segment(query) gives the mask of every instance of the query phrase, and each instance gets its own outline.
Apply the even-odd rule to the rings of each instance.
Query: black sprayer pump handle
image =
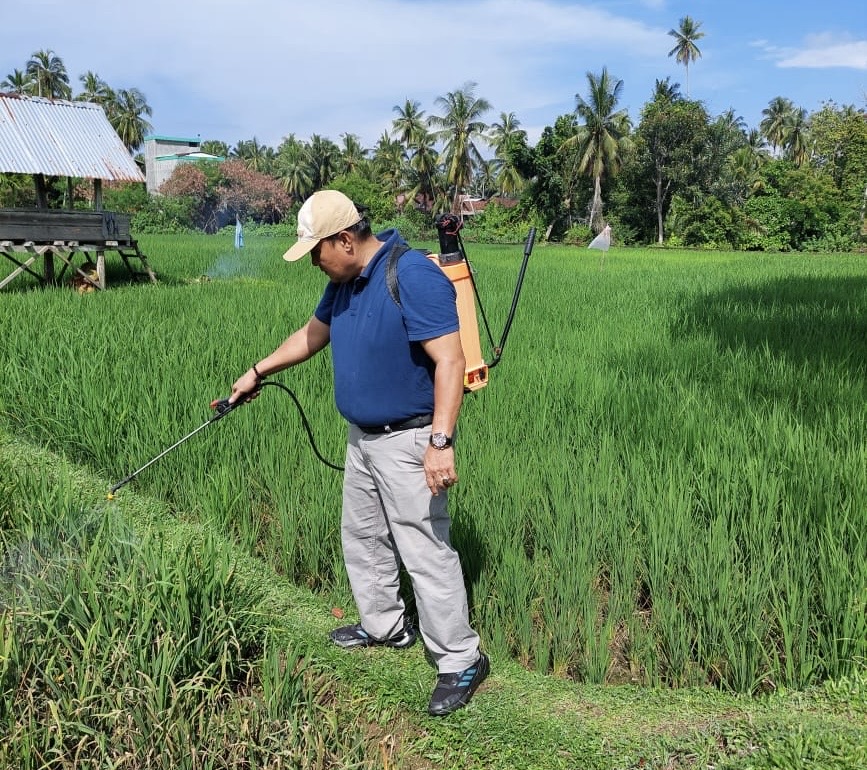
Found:
[[[534,243],[536,232],[536,227],[531,227],[528,234],[525,244],[524,251],[524,256],[529,256],[532,251]]]

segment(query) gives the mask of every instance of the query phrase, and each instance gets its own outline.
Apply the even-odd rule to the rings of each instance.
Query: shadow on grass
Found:
[[[867,373],[867,277],[852,277],[787,277],[756,285],[730,288],[708,295],[687,305],[672,325],[672,337],[676,340],[699,334],[712,334],[721,351],[766,351],[798,367],[821,368],[840,365],[854,375],[862,377]]]

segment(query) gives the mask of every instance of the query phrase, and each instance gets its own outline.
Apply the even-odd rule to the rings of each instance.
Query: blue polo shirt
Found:
[[[397,230],[387,230],[377,236],[383,245],[357,278],[345,284],[329,283],[315,311],[316,318],[329,325],[334,374],[335,399],[338,410],[349,422],[361,425],[389,424],[432,412],[434,404],[433,365],[420,343],[459,330],[455,288],[440,268],[420,252],[412,250],[402,255],[398,263],[398,279],[401,308],[397,306],[388,291],[385,277],[388,254],[396,243],[405,244]]]

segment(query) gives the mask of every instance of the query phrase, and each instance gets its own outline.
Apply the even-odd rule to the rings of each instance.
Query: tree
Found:
[[[668,56],[675,56],[677,62],[683,64],[686,69],[686,84],[687,98],[689,98],[689,63],[701,57],[701,52],[695,42],[704,37],[704,33],[699,31],[702,23],[695,21],[688,15],[681,18],[679,22],[679,28],[669,30],[668,35],[676,39],[676,45],[669,51]]]
[[[326,188],[339,173],[341,157],[340,148],[331,140],[317,134],[313,134],[307,147],[307,159],[311,177],[315,190]]]
[[[762,111],[763,118],[760,123],[760,129],[772,147],[774,152],[785,143],[786,125],[795,109],[793,102],[781,96],[777,96],[769,102],[769,106]]]
[[[636,146],[636,158],[630,169],[628,185],[631,210],[637,214],[633,226],[646,236],[655,230],[658,243],[664,242],[664,222],[674,194],[685,190],[694,182],[697,172],[696,161],[706,150],[708,127],[708,116],[701,103],[680,98],[673,101],[657,98],[645,105],[635,134]],[[653,212],[656,225],[650,227],[644,218],[648,211]]]
[[[30,80],[30,94],[38,96],[52,98],[70,99],[71,94],[69,79],[65,65],[62,60],[51,50],[41,50],[34,53],[26,66],[26,73]]]
[[[108,119],[126,147],[132,154],[144,141],[145,135],[153,129],[144,116],[152,116],[152,108],[148,105],[143,93],[136,88],[131,89],[122,89],[116,92],[115,99],[110,102],[106,111]]]
[[[802,166],[806,161],[808,152],[809,120],[806,108],[794,108],[789,114],[784,124],[784,128],[782,145],[785,157],[790,160],[798,167]]]
[[[497,187],[502,195],[509,197],[518,195],[525,185],[525,181],[516,167],[510,160],[509,149],[521,143],[526,144],[527,138],[526,132],[520,128],[520,122],[513,112],[508,113],[502,112],[500,116],[500,121],[492,123],[489,138],[489,142],[494,151],[499,164],[496,179]]]
[[[236,146],[230,153],[230,157],[234,157],[244,161],[245,165],[252,170],[262,173],[270,173],[273,169],[276,156],[274,150],[266,145],[261,145],[254,136],[251,140],[243,140],[238,142]]]
[[[406,150],[401,142],[392,137],[384,130],[373,150],[373,167],[375,172],[381,180],[385,188],[392,196],[396,196],[405,189],[406,179]]]
[[[850,105],[842,107],[830,102],[810,116],[812,157],[809,164],[819,173],[827,175],[833,182],[846,209],[846,219],[853,234],[862,232],[867,201],[867,113],[862,113]]]
[[[367,151],[362,145],[358,136],[350,133],[345,133],[341,135],[343,142],[339,166],[341,175],[352,174],[358,172],[368,164]]]
[[[565,142],[564,146],[576,145],[578,152],[578,172],[589,176],[593,179],[594,189],[589,219],[591,225],[597,233],[602,230],[602,199],[601,184],[603,175],[614,176],[621,167],[624,154],[629,148],[630,122],[626,110],[616,110],[623,84],[623,80],[614,80],[605,67],[599,76],[588,71],[589,99],[576,95],[576,116],[583,122],[575,136]]]
[[[443,111],[444,115],[432,115],[429,119],[429,124],[436,129],[435,136],[445,144],[441,157],[444,162],[447,181],[452,191],[452,212],[458,213],[460,205],[460,197],[471,185],[474,169],[484,160],[474,141],[482,138],[487,128],[481,117],[492,108],[488,101],[475,95],[476,83],[466,82],[462,88],[439,97],[434,101]]]
[[[283,187],[295,200],[304,200],[315,190],[310,169],[308,156],[305,145],[291,134],[284,138],[277,150],[275,162],[275,169],[276,175]]]
[[[199,145],[202,152],[219,157],[224,158],[224,159],[229,157],[229,147],[227,143],[217,140],[206,140]]]
[[[104,109],[114,101],[116,97],[114,91],[95,72],[89,71],[79,77],[79,80],[82,84],[83,90],[75,98],[76,101],[83,101],[98,104],[104,107]]]
[[[5,91],[23,95],[28,93],[30,82],[30,78],[25,71],[18,69],[15,69],[0,83],[0,87]]]
[[[427,137],[427,123],[424,117],[425,113],[422,109],[419,102],[406,99],[404,106],[395,105],[392,110],[399,115],[392,122],[392,133],[403,145],[410,155],[418,144]]]

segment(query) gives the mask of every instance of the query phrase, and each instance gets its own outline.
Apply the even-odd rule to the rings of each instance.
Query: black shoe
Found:
[[[341,627],[334,630],[330,633],[331,640],[340,647],[346,648],[380,646],[384,646],[401,649],[410,648],[416,640],[417,636],[415,629],[411,624],[407,623],[403,629],[388,639],[382,640],[374,639],[359,624]]]
[[[435,716],[443,716],[451,713],[467,705],[476,689],[487,676],[490,670],[489,658],[482,652],[475,664],[461,672],[439,675],[428,709],[429,714]]]

